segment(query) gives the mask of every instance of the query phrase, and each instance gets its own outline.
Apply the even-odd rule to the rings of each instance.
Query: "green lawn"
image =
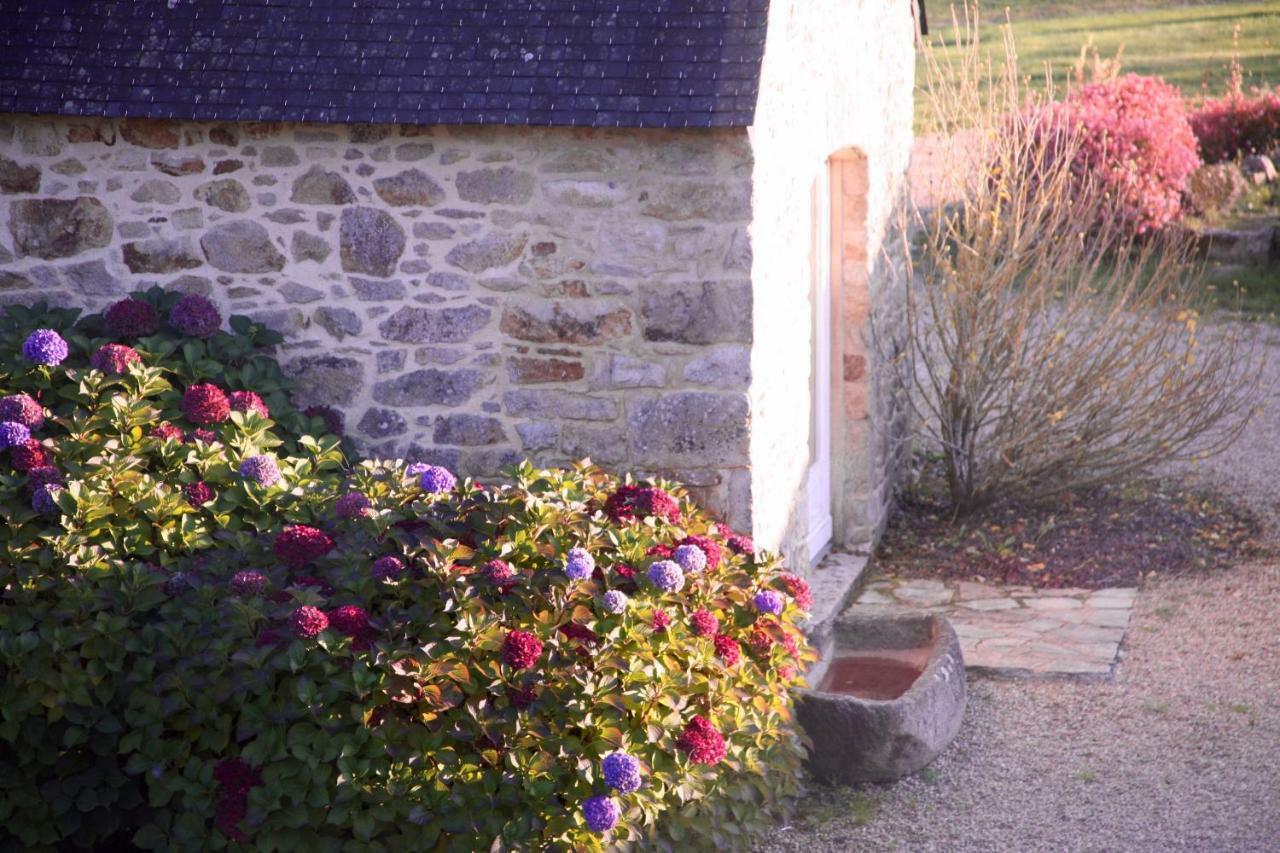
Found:
[[[1048,62],[1059,80],[1071,69],[1083,45],[1091,40],[1105,59],[1123,48],[1123,70],[1160,76],[1181,87],[1190,96],[1207,89],[1212,93],[1221,92],[1233,50],[1233,27],[1240,24],[1238,53],[1246,74],[1246,84],[1280,84],[1280,1],[1194,3],[1153,0],[1089,0],[1007,0],[983,5],[984,39],[993,46],[1000,44],[996,26],[1005,21],[1004,10],[1007,5],[1017,45],[1021,71],[1039,78]],[[950,8],[935,0],[929,4],[931,37],[936,45],[941,34],[952,38]]]

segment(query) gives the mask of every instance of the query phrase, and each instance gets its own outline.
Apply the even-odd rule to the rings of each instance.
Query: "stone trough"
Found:
[[[831,782],[848,783],[894,780],[915,772],[930,763],[958,733],[966,700],[964,666],[958,638],[946,619],[928,614],[888,614],[872,616],[843,616],[821,640],[822,659],[808,674],[810,689],[800,691],[796,714],[813,743],[808,766],[817,777]]]

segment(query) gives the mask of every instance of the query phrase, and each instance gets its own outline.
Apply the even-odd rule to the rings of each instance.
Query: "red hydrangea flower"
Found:
[[[205,481],[197,481],[184,486],[183,491],[186,501],[193,507],[199,507],[214,500],[215,496],[214,490]]]
[[[302,414],[310,418],[320,418],[330,433],[340,436],[344,434],[342,415],[330,406],[318,405],[306,408]]]
[[[63,478],[61,472],[53,466],[40,466],[31,468],[27,473],[29,487],[34,491],[45,485],[55,484],[59,485],[63,485]]]
[[[228,396],[229,403],[232,410],[242,412],[255,412],[265,419],[270,417],[269,409],[263,400],[257,393],[250,391],[232,391]]]
[[[334,540],[317,528],[305,525],[290,525],[282,529],[275,539],[274,548],[275,554],[288,565],[299,567],[328,554],[335,546]]]
[[[690,618],[690,622],[693,633],[697,636],[713,636],[718,632],[719,626],[719,621],[712,613],[704,608],[696,611]]]
[[[813,599],[809,584],[801,577],[788,573],[783,573],[779,578],[788,594],[792,597],[798,607],[802,610],[808,612],[812,607]]]
[[[706,557],[706,571],[711,572],[718,568],[721,561],[723,552],[721,547],[709,538],[701,536],[689,536],[677,544],[677,546],[693,545],[702,550]]]
[[[501,656],[503,662],[515,669],[528,669],[535,665],[543,649],[543,644],[533,633],[517,630],[511,630],[506,636],[502,645]]]
[[[176,426],[167,422],[160,424],[151,430],[150,435],[165,441],[169,440],[178,441],[182,441],[185,437],[183,431]]]
[[[203,383],[190,386],[183,395],[182,410],[187,419],[195,424],[204,425],[224,422],[230,415],[230,403],[225,393],[213,384]]]
[[[626,522],[645,517],[660,517],[676,523],[681,522],[681,515],[678,504],[673,497],[662,489],[632,485],[622,485],[605,501],[604,512],[615,522]]]
[[[40,428],[44,422],[44,409],[37,400],[26,394],[14,394],[0,398],[0,421],[5,421],[19,423],[33,430]]]
[[[104,373],[117,374],[126,374],[130,365],[142,363],[141,356],[131,347],[119,344],[109,343],[99,348],[93,355],[90,360],[91,367]]]
[[[313,606],[303,605],[294,610],[289,619],[290,629],[295,636],[304,639],[313,638],[329,627],[329,620],[324,612]]]
[[[726,748],[723,736],[709,721],[701,716],[694,716],[677,740],[677,748],[689,754],[689,759],[695,763],[709,766],[714,765],[723,759],[726,753]]]
[[[340,518],[347,518],[366,517],[371,504],[367,497],[362,492],[352,491],[343,495],[336,500],[334,506],[334,512]]]
[[[755,546],[752,538],[741,534],[734,534],[727,537],[726,543],[730,550],[737,554],[751,556],[755,555]]]
[[[599,641],[599,637],[593,630],[586,626],[575,622],[570,621],[558,627],[558,631],[567,638],[574,641],[584,642],[590,645],[594,645]]]
[[[516,581],[516,572],[510,564],[500,559],[493,559],[484,564],[479,573],[485,581],[497,587],[504,592],[513,586]]]
[[[336,630],[348,636],[354,636],[364,633],[369,627],[367,612],[361,607],[354,605],[343,605],[329,612],[328,616],[329,622]]]
[[[753,652],[759,656],[768,655],[774,643],[774,639],[767,629],[774,624],[769,620],[761,620],[751,627],[747,641]]]
[[[740,647],[737,641],[727,635],[719,634],[714,637],[714,645],[716,657],[720,658],[725,665],[730,667],[736,665],[740,659]]]
[[[530,685],[518,688],[508,688],[507,694],[513,706],[518,709],[523,710],[529,708],[537,699],[537,692],[536,687]]]
[[[646,555],[658,557],[662,559],[668,559],[672,557],[674,549],[670,546],[663,544],[655,544],[646,550]]]
[[[796,673],[796,667],[790,664],[782,664],[778,669],[779,676],[784,680],[789,681],[795,677]]]
[[[795,634],[789,631],[784,631],[782,643],[790,655],[794,657],[799,654],[798,642]]]
[[[664,630],[670,626],[671,622],[670,616],[662,609],[656,609],[653,615],[651,623],[651,629],[656,632]]]
[[[35,469],[51,466],[53,462],[53,454],[37,440],[32,438],[19,445],[10,449],[10,461],[13,468],[18,471],[31,471]]]
[[[262,784],[262,780],[258,771],[242,759],[237,757],[224,759],[217,764],[214,771],[214,778],[218,782],[224,793],[235,793],[246,792],[251,788]]]
[[[150,304],[134,298],[126,298],[111,305],[104,313],[104,321],[112,336],[121,338],[142,337],[154,334],[160,328],[160,320],[156,311]]]

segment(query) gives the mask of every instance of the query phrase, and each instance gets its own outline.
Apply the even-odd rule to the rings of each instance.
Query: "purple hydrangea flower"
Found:
[[[623,612],[627,608],[629,601],[627,595],[619,590],[610,590],[603,595],[602,601],[604,609],[611,613],[618,614]]]
[[[242,477],[252,480],[265,487],[272,486],[281,479],[281,473],[274,457],[267,455],[258,455],[243,459],[239,467],[239,472]]]
[[[175,329],[185,335],[202,338],[210,337],[216,333],[221,325],[222,319],[215,305],[208,299],[197,294],[188,294],[178,301],[171,309],[168,316],[168,322]]]
[[[405,470],[406,475],[412,477],[419,477],[432,467],[429,463],[421,462],[409,463]]]
[[[335,514],[341,518],[354,518],[367,516],[371,505],[370,501],[363,493],[356,491],[351,491],[338,498],[335,502]]]
[[[36,512],[44,514],[61,512],[56,502],[58,493],[63,490],[63,486],[56,483],[45,483],[33,491],[32,507]]]
[[[582,809],[588,828],[594,832],[601,833],[611,830],[616,824],[620,815],[620,809],[616,800],[611,797],[603,795],[598,795],[589,798],[583,802]]]
[[[765,590],[756,594],[754,598],[754,605],[759,612],[777,615],[783,611],[784,602],[782,596],[777,592],[770,590]]]
[[[373,579],[381,581],[396,579],[406,568],[402,560],[395,556],[388,555],[379,558],[374,562],[371,570]]]
[[[585,548],[575,547],[568,551],[564,564],[565,574],[572,580],[585,580],[590,578],[595,568],[595,561],[592,555]]]
[[[23,356],[28,360],[37,364],[53,366],[58,364],[68,356],[69,348],[66,342],[59,333],[52,329],[42,328],[34,331],[28,336],[23,345],[22,350]]]
[[[243,570],[235,573],[229,583],[231,589],[236,595],[249,597],[261,594],[265,589],[268,580],[263,573],[255,570]]]
[[[602,771],[605,782],[614,789],[622,793],[630,793],[641,787],[640,766],[638,759],[628,753],[619,751],[611,753],[604,758],[602,764]]]
[[[648,571],[647,575],[650,581],[661,590],[669,592],[679,591],[684,586],[684,573],[678,564],[669,560],[662,560],[652,564]]]
[[[24,424],[13,421],[0,422],[0,449],[6,449],[23,445],[31,438],[30,429]]]
[[[432,494],[446,493],[452,491],[456,486],[457,481],[454,475],[442,466],[429,465],[421,472],[420,479],[421,488],[426,492]]]
[[[23,424],[30,429],[38,429],[44,424],[44,415],[43,408],[38,401],[26,394],[14,394],[0,398],[0,421],[11,421]]]
[[[707,557],[704,551],[695,545],[681,545],[674,550],[673,559],[687,573],[700,573],[707,567]]]

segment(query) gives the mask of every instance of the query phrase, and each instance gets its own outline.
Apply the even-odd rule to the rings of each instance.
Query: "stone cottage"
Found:
[[[208,295],[227,313],[244,313],[286,334],[280,361],[298,384],[298,403],[335,405],[365,452],[437,461],[467,474],[487,474],[526,455],[549,465],[588,456],[610,469],[662,474],[686,483],[725,520],[801,564],[828,547],[866,544],[882,523],[897,458],[893,396],[877,384],[867,328],[872,308],[891,318],[899,281],[887,234],[908,158],[912,124],[913,4],[905,0],[0,0],[0,299],[5,304],[43,299],[93,310],[151,284]]]

